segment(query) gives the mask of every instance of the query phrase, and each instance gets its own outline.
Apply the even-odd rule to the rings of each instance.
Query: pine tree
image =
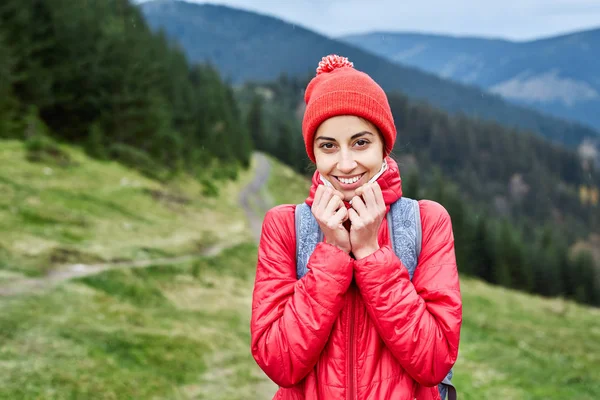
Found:
[[[512,272],[522,266],[520,262],[515,255],[516,251],[513,245],[511,228],[505,219],[499,226],[499,232],[495,246],[496,252],[495,250],[494,277],[494,281],[501,286],[510,287],[515,287],[518,283],[512,279]]]
[[[257,95],[253,98],[247,117],[247,126],[255,148],[262,151],[269,149],[265,139],[266,138],[265,125],[263,119],[262,102],[259,96]]]
[[[600,287],[599,283],[600,279],[597,271],[595,267],[593,258],[589,252],[585,251],[580,251],[575,256],[572,265],[574,271],[578,278],[575,290],[575,299],[580,302],[595,305],[600,305]]]
[[[105,140],[104,134],[101,128],[98,123],[91,124],[90,131],[86,144],[86,150],[88,154],[99,159],[107,159],[108,157],[107,144]]]
[[[247,127],[244,123],[240,109],[235,99],[233,91],[230,86],[226,86],[225,90],[227,102],[230,109],[232,118],[230,130],[234,139],[234,154],[237,160],[239,160],[244,168],[249,167],[253,146],[252,141],[248,132]]]
[[[416,169],[412,169],[407,175],[406,177],[403,177],[403,195],[410,198],[415,199],[419,199],[419,177],[418,173]]]
[[[489,237],[488,228],[484,217],[480,217],[477,221],[473,241],[471,248],[471,258],[473,265],[472,271],[473,270],[476,276],[477,276],[488,282],[495,283],[494,270],[494,260],[491,251],[491,245]]]
[[[555,296],[561,294],[563,290],[559,261],[561,261],[558,252],[559,249],[555,240],[552,227],[546,225],[541,234],[538,256],[539,260],[537,280],[538,293],[548,296]]]
[[[13,61],[8,46],[5,45],[1,35],[0,37],[0,138],[12,137],[15,133],[13,124],[14,114],[16,106],[16,102],[12,96],[13,70]]]
[[[278,123],[277,136],[277,143],[275,146],[275,154],[281,161],[290,165],[293,163],[294,155],[294,142],[292,134],[292,129],[286,121],[281,121]]]

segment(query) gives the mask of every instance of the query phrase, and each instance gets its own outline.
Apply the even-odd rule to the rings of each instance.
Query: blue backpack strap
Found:
[[[308,271],[307,265],[310,257],[319,242],[323,241],[323,234],[319,227],[317,222],[313,215],[310,207],[306,203],[296,204],[295,211],[296,248],[296,270],[298,279],[302,278]]]
[[[457,396],[456,388],[454,386],[451,381],[453,374],[452,368],[442,382],[438,385],[438,389],[440,396],[442,400],[456,400]]]
[[[394,252],[402,262],[407,269],[411,280],[418,265],[418,259],[421,249],[422,232],[421,227],[420,210],[418,201],[404,197],[403,196],[390,206],[390,211],[387,216],[388,228]]]
[[[395,253],[407,269],[411,280],[418,265],[418,259],[421,251],[422,235],[422,231],[420,213],[420,209],[418,201],[406,197],[402,197],[391,205],[387,218],[388,226],[392,245]],[[442,400],[456,400],[456,390],[451,381],[454,372],[451,369],[445,379],[437,386]]]

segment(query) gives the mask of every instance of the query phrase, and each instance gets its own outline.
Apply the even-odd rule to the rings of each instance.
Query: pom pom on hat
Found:
[[[316,75],[307,86],[304,97],[306,106],[302,124],[302,129],[306,150],[310,159],[316,163],[313,148],[314,135],[321,123],[331,117],[342,115],[354,115],[364,118],[372,123],[379,129],[384,141],[384,155],[388,156],[394,145],[396,137],[396,130],[393,118],[386,94],[380,86],[367,74],[354,68],[354,64],[346,58],[335,54],[331,54],[322,58],[316,70]]]
[[[324,73],[330,72],[338,68],[348,67],[353,68],[354,64],[347,59],[349,58],[339,56],[334,54],[322,58],[318,65],[316,72],[317,75]]]

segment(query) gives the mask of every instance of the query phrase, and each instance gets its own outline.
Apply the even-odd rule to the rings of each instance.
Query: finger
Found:
[[[337,228],[341,227],[343,228],[342,224],[348,217],[348,212],[346,208],[342,207],[335,213],[331,220],[330,219],[331,224],[330,228]]]
[[[366,205],[364,203],[361,197],[357,196],[354,196],[352,200],[352,207],[358,214],[359,215],[364,215],[367,211]]]
[[[328,187],[325,187],[322,194],[318,209],[321,213],[324,213],[330,200],[332,196],[332,189]]]
[[[336,195],[332,195],[331,199],[329,201],[325,210],[325,216],[329,216],[334,214],[340,207],[343,207],[343,203],[341,197]]]
[[[359,224],[360,222],[360,217],[356,211],[352,208],[351,208],[349,209],[348,210],[348,217],[350,220],[353,226],[355,226]]]
[[[315,192],[313,203],[313,208],[317,210],[320,203],[322,195],[324,189],[324,185],[319,184]]]
[[[373,185],[369,184],[369,185],[365,187],[363,196],[365,204],[368,210],[369,209],[377,209],[377,203],[373,189]]]
[[[347,221],[349,219],[349,215],[347,214],[349,214],[348,210],[345,206],[343,207],[346,211],[344,217],[342,221],[342,223]]]
[[[336,195],[339,196],[343,201],[344,197],[343,193],[338,190],[334,189],[333,190],[333,195]]]
[[[384,200],[380,185],[376,182],[373,185],[373,189],[375,197],[376,200],[379,207],[385,207],[385,200]]]
[[[355,190],[355,195],[361,197],[364,204],[364,196],[366,187],[370,184],[367,183],[365,184],[364,184],[360,187]]]

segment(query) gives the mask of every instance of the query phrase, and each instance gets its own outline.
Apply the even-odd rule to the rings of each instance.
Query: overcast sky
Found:
[[[600,0],[234,0],[214,1],[186,0],[202,3],[223,4],[279,17],[289,22],[295,23],[329,36],[337,36],[349,33],[360,33],[375,30],[410,31],[494,37],[516,40],[525,40],[591,28],[600,28]]]

